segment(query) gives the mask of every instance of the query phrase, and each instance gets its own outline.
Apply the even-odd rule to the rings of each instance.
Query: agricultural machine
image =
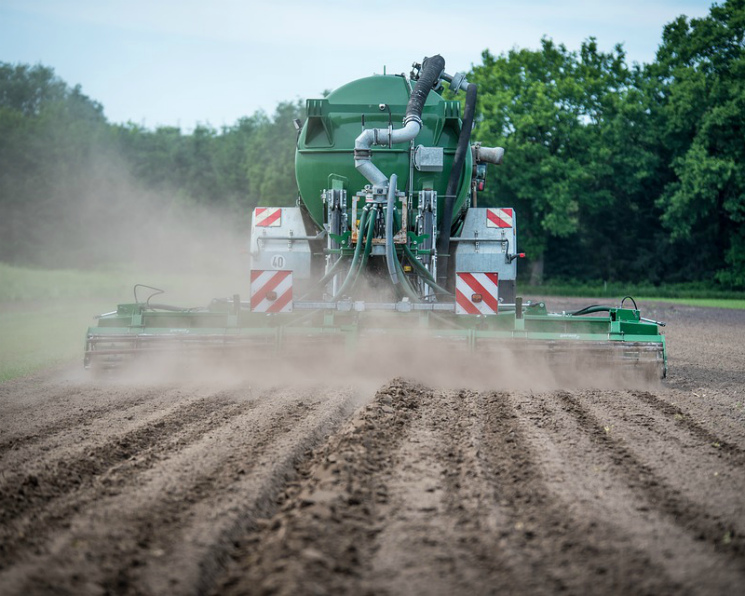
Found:
[[[269,354],[295,350],[310,352],[321,346],[344,352],[374,337],[393,346],[405,338],[416,337],[420,351],[441,347],[483,356],[499,346],[542,351],[551,357],[566,354],[590,355],[664,376],[666,369],[665,341],[657,322],[643,318],[632,298],[615,307],[594,306],[570,313],[548,313],[544,303],[524,301],[516,292],[517,238],[517,217],[513,207],[477,207],[477,196],[484,186],[487,166],[501,164],[504,152],[500,147],[485,147],[471,139],[477,88],[461,74],[447,75],[443,58],[435,55],[414,66],[410,75],[377,75],[350,82],[321,99],[307,100],[307,121],[297,123],[295,166],[299,197],[295,207],[257,207],[253,212],[250,240],[250,296],[214,300],[204,308],[182,308],[154,303],[150,297],[138,296],[146,287],[135,288],[135,303],[120,304],[115,312],[102,315],[87,334],[85,366],[106,369],[154,352],[206,350]],[[454,93],[465,92],[464,109],[458,100],[446,100],[439,92],[446,83]]]

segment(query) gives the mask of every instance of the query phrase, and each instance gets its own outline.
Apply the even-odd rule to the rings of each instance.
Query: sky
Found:
[[[573,50],[591,35],[597,38],[600,50],[608,51],[622,42],[629,62],[652,62],[665,24],[682,14],[698,18],[708,14],[711,0],[509,0],[475,0],[459,3],[448,0],[264,0],[0,0],[0,62],[46,65],[70,85],[80,84],[84,93],[102,104],[110,122],[132,122],[151,128],[176,125],[189,132],[196,124],[224,127],[261,109],[271,115],[279,102],[316,97],[351,80],[377,73],[409,73],[412,62],[439,53],[445,58],[447,73],[463,72],[480,63],[483,50],[496,55],[515,47],[536,49],[545,35]]]

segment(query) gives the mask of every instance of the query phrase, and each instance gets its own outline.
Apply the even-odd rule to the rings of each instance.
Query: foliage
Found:
[[[732,288],[745,288],[745,145],[742,141],[745,118],[744,0],[730,0],[713,8],[707,18],[687,20],[683,15],[665,27],[656,62],[645,67],[628,67],[621,45],[608,53],[600,52],[592,37],[575,53],[545,38],[539,50],[515,49],[496,57],[485,51],[482,64],[474,66],[468,78],[479,84],[482,113],[474,134],[482,142],[506,147],[505,163],[480,201],[483,205],[512,205],[517,209],[522,251],[552,276],[632,282],[643,278],[652,282],[705,280]],[[533,275],[531,281],[538,284],[541,277]]]
[[[648,67],[649,75],[656,85],[652,111],[673,176],[660,195],[659,204],[664,210],[662,221],[671,234],[671,240],[680,242],[690,249],[690,264],[702,275],[715,271],[720,282],[745,288],[745,167],[745,14],[745,0],[729,0],[723,4],[713,6],[707,18],[689,20],[682,16],[665,27],[656,62]]]
[[[541,51],[515,50],[496,58],[485,52],[482,65],[475,67],[471,73],[482,94],[483,114],[475,133],[482,142],[506,147],[506,158],[495,183],[484,197],[486,205],[514,205],[518,213],[522,246],[533,262],[547,260],[554,275],[562,275],[573,269],[579,277],[612,279],[661,278],[656,253],[660,235],[659,216],[652,195],[661,165],[646,123],[647,115],[641,70],[627,67],[623,50],[619,45],[611,53],[601,53],[592,37],[575,53],[544,38]]]
[[[137,254],[146,255],[175,242],[187,241],[189,231],[205,235],[211,229],[245,238],[249,214],[257,204],[294,204],[297,194],[293,171],[295,133],[292,120],[302,115],[300,103],[281,103],[272,117],[260,112],[218,131],[207,126],[197,126],[189,135],[172,126],[149,130],[133,123],[108,124],[100,105],[83,95],[79,87],[69,88],[49,67],[0,64],[0,262],[51,267],[90,267],[118,261],[129,262]],[[183,228],[178,240],[164,237],[165,228]],[[206,229],[203,223],[205,216],[221,221]]]
[[[579,281],[575,279],[569,280],[553,279],[539,286],[529,285],[521,285],[521,293],[527,296],[571,296],[596,297],[617,302],[622,296],[631,295],[637,299],[652,300],[701,300],[745,302],[742,292],[721,289],[706,282],[666,283],[657,285],[644,281],[638,283],[620,282],[610,282],[598,280]]]

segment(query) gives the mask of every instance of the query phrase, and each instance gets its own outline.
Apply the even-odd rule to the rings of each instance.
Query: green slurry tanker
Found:
[[[666,350],[659,323],[642,317],[633,299],[624,299],[618,307],[594,306],[570,313],[548,313],[544,304],[525,301],[516,293],[517,235],[517,215],[512,207],[477,207],[477,193],[483,189],[487,166],[501,164],[503,148],[486,147],[470,139],[478,89],[461,74],[447,75],[443,57],[433,56],[414,66],[410,75],[377,75],[349,82],[322,99],[307,101],[307,120],[298,126],[295,166],[299,197],[296,207],[257,207],[253,213],[250,241],[250,296],[215,300],[204,308],[183,308],[154,303],[136,286],[134,303],[120,304],[115,312],[99,316],[97,325],[88,330],[84,365],[99,369],[113,368],[154,352],[210,351],[250,356],[315,350],[320,345],[346,353],[350,347],[363,351],[371,338],[396,346],[401,338],[413,339],[420,354],[439,346],[484,357],[504,347],[556,356],[579,354],[639,369],[646,375],[665,376]],[[465,104],[444,99],[438,91],[446,83],[453,92],[465,91]]]

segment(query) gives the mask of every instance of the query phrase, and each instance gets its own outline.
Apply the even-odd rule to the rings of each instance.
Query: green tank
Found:
[[[322,190],[343,187],[349,198],[370,183],[355,169],[354,152],[355,140],[364,128],[401,128],[411,90],[409,81],[401,75],[376,75],[351,82],[335,90],[327,98],[307,100],[307,120],[301,130],[295,155],[296,177],[300,196],[314,222],[321,228],[324,216]],[[438,222],[442,219],[446,189],[461,128],[461,105],[459,101],[447,100],[433,90],[427,97],[422,113],[422,129],[412,143],[416,146],[443,148],[443,163],[440,171],[419,171],[412,163],[413,157],[409,142],[390,147],[372,147],[372,161],[388,177],[395,173],[398,178],[398,188],[417,198],[419,190],[428,189],[436,190],[438,197]],[[460,213],[466,206],[471,183],[472,158],[470,150],[466,155],[463,172],[454,205],[454,214]]]

